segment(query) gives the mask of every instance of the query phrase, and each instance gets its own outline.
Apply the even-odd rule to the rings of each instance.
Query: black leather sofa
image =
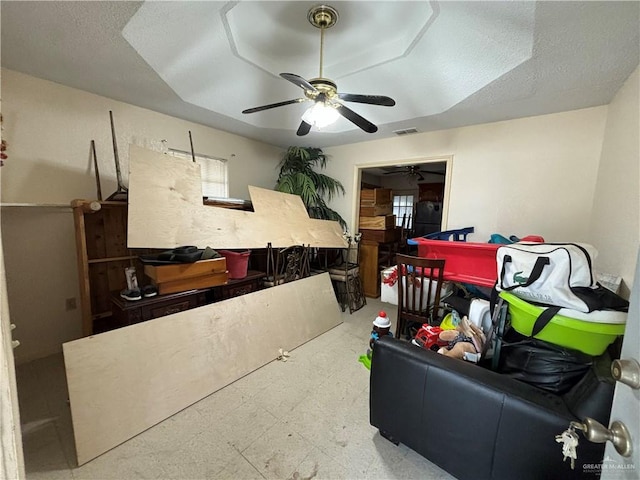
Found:
[[[598,472],[592,465],[602,463],[604,444],[589,443],[580,433],[575,470],[571,469],[569,460],[563,462],[562,447],[554,438],[566,429],[571,421],[591,417],[608,426],[614,385],[602,373],[603,363],[596,364],[567,394],[559,396],[477,365],[444,356],[391,337],[377,341],[372,360],[370,383],[370,422],[386,438],[395,443],[401,442],[459,479],[537,480],[583,478],[598,478]]]

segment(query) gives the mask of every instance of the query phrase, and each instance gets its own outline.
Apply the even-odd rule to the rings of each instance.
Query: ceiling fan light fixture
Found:
[[[340,116],[336,108],[330,105],[325,102],[319,101],[305,111],[301,119],[310,125],[315,126],[318,130],[334,123]]]
[[[307,135],[313,126],[319,130],[333,123],[341,116],[349,121],[367,133],[374,133],[379,130],[377,126],[346,106],[343,102],[351,102],[391,107],[395,105],[395,101],[389,97],[378,95],[369,95],[345,93],[339,93],[335,82],[323,76],[324,31],[334,25],[338,19],[338,13],[336,9],[327,5],[317,5],[309,10],[308,19],[311,24],[320,30],[320,54],[319,77],[309,80],[292,73],[280,73],[281,77],[303,89],[305,98],[301,98],[279,102],[243,110],[243,114],[253,113],[274,108],[306,101],[314,102],[313,106],[306,110],[302,116],[302,120],[295,134],[301,136]]]

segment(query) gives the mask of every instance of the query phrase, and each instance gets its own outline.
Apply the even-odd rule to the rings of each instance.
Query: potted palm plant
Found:
[[[339,222],[342,227],[346,230],[346,222],[337,212],[327,206],[326,202],[338,194],[345,194],[345,190],[341,182],[317,171],[313,168],[321,169],[326,167],[327,157],[320,148],[289,146],[279,164],[280,170],[275,190],[286,193],[295,194],[300,196],[311,218],[334,220]]]

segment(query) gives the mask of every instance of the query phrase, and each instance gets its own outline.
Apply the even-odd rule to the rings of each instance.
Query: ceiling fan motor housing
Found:
[[[338,20],[339,16],[336,9],[328,5],[321,4],[311,8],[308,13],[308,21],[314,26],[318,28],[324,29],[332,27]]]
[[[305,93],[308,98],[314,99],[318,96],[318,92],[324,94],[325,99],[331,99],[337,96],[337,86],[332,80],[325,78],[320,77],[320,78],[309,79],[309,83],[314,86],[318,90],[315,92],[306,90]]]

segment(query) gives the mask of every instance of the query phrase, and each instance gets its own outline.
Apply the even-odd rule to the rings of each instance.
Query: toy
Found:
[[[423,324],[412,340],[412,343],[423,348],[437,351],[440,347],[448,345],[448,341],[442,340],[440,338],[440,334],[445,330],[438,326],[434,326],[427,324]]]
[[[470,322],[466,316],[463,316],[455,330],[445,330],[440,333],[439,338],[440,340],[448,343],[447,346],[439,349],[438,353],[455,358],[467,360],[476,363],[479,361],[486,339],[482,330],[478,327]]]
[[[371,362],[374,345],[379,338],[386,335],[393,336],[392,332],[390,331],[391,323],[385,311],[380,311],[373,323],[373,328],[371,332],[371,337],[369,343],[369,349],[367,349],[366,355],[361,355],[358,360],[361,363],[369,370],[371,369]]]
[[[373,328],[371,333],[371,337],[369,343],[370,349],[373,350],[375,342],[382,336],[388,335],[393,336],[392,332],[390,331],[391,323],[385,311],[380,311],[377,316],[373,323]]]

